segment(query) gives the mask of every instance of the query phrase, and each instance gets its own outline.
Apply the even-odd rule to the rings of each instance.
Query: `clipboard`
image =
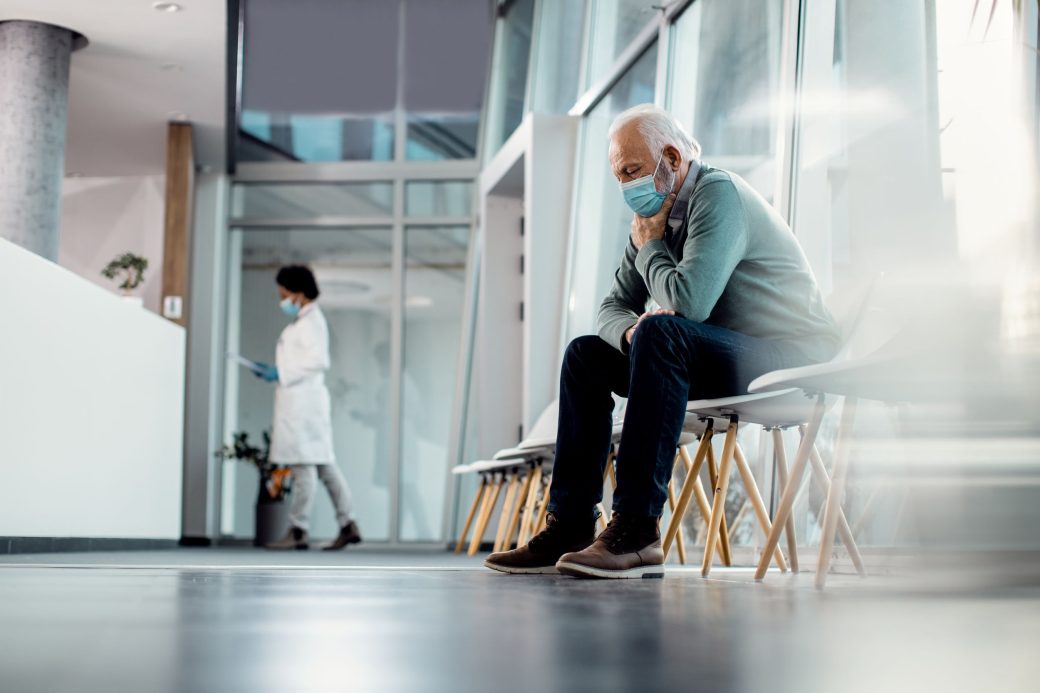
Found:
[[[237,354],[229,352],[226,355],[228,359],[233,361],[253,372],[257,372],[262,369],[261,365],[257,362],[245,358]]]

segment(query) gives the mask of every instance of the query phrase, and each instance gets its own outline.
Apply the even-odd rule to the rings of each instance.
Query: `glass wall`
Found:
[[[237,155],[239,161],[313,162],[470,159],[475,157],[490,45],[490,4],[484,0],[311,0],[299,3],[276,0],[243,0],[244,34],[242,100]]]
[[[322,294],[317,302],[329,322],[331,366],[325,377],[332,404],[332,425],[336,459],[352,491],[357,520],[368,540],[387,541],[389,536],[392,401],[390,396],[389,357],[393,300],[392,233],[391,227],[314,228],[239,228],[232,231],[232,280],[228,350],[256,361],[273,364],[279,334],[290,321],[280,313],[274,275],[285,264],[308,264],[314,272]],[[255,442],[271,429],[274,387],[241,369],[231,373],[227,389],[232,406],[226,416],[227,433],[244,432]],[[233,489],[233,523],[223,531],[234,536],[248,537],[253,535],[253,509],[259,479],[252,468],[225,462],[225,486]],[[338,530],[332,507],[320,490],[311,520],[311,534],[318,537],[334,536]]]
[[[768,199],[772,199],[778,183],[777,128],[779,123],[781,46],[783,31],[783,0],[698,0],[679,17],[672,30],[671,52],[668,63],[668,86],[665,102],[667,107],[702,145],[704,159],[711,164],[738,173]]]
[[[587,67],[584,77],[584,87],[589,88],[608,75],[618,59],[641,31],[657,18],[658,8],[665,4],[649,0],[591,0],[591,10],[589,23]]]
[[[331,334],[332,366],[328,373],[337,461],[351,487],[364,540],[391,544],[444,541],[450,430],[464,288],[473,217],[473,188],[492,41],[494,3],[485,0],[242,0],[243,35],[236,173],[229,201],[230,255],[228,263],[227,351],[273,363],[275,342],[286,321],[277,308],[274,277],[280,265],[308,264],[316,273]],[[256,442],[271,425],[273,389],[242,370],[230,369],[225,384],[224,440],[241,430]],[[235,537],[251,537],[257,477],[248,467],[224,465],[222,532]],[[513,27],[523,71],[512,83],[524,85],[534,0],[519,1],[509,13]],[[316,537],[335,535],[338,529],[325,495],[317,494],[311,530]],[[522,85],[518,100],[509,86],[505,114],[518,122],[525,102]]]
[[[870,0],[692,0],[660,4],[634,0],[586,0],[580,3],[534,2],[535,34],[509,61],[498,51],[491,84],[509,84],[514,98],[509,124],[520,122],[519,94],[528,95],[523,109],[546,113],[572,112],[581,118],[574,179],[559,183],[572,186],[572,221],[560,351],[570,338],[595,332],[595,316],[628,238],[631,218],[607,165],[606,132],[613,116],[628,106],[651,101],[671,110],[702,145],[704,161],[739,175],[786,216],[839,320],[852,292],[872,277],[920,271],[921,281],[968,279],[986,299],[991,322],[1037,344],[1036,219],[1037,88],[1036,9],[1031,3],[987,3],[983,13],[974,0],[939,2],[877,2]],[[905,495],[878,493],[878,485],[856,477],[849,492],[849,519],[865,544],[893,545],[904,530]],[[755,545],[754,521],[737,482],[727,503],[732,540],[739,546]],[[823,498],[806,484],[797,504],[798,534],[809,545],[818,541],[817,517]],[[749,429],[740,439],[768,498],[773,475],[760,434]],[[895,439],[894,419],[884,411],[863,414],[882,440]],[[819,444],[829,465],[836,422],[827,417]],[[498,45],[518,45],[515,25],[499,20]],[[487,143],[490,158],[512,128],[504,125]],[[488,112],[505,122],[502,109],[490,103]],[[701,523],[690,514],[692,536]],[[787,440],[793,455],[796,431]],[[577,93],[570,87],[577,68]],[[656,23],[657,43],[649,41]],[[526,75],[528,51],[533,69]]]
[[[325,376],[332,400],[332,423],[337,461],[352,489],[358,522],[367,542],[438,542],[444,540],[450,429],[472,211],[472,179],[430,178],[426,167],[423,177],[409,178],[404,168],[387,181],[300,182],[240,181],[232,187],[227,351],[272,364],[278,335],[288,322],[279,310],[274,277],[281,265],[305,264],[313,268],[322,293],[318,302],[329,323],[331,367]],[[230,370],[225,385],[225,436],[244,431],[256,442],[271,428],[273,388],[242,369]],[[252,536],[257,479],[253,469],[227,464],[224,469],[223,533],[242,538]],[[337,529],[331,506],[319,492],[310,528],[315,537],[334,536]]]
[[[461,319],[470,228],[466,226],[420,227],[410,226],[405,228],[405,289],[404,362],[401,385],[401,441],[400,536],[403,541],[432,541],[441,539],[446,499],[444,493],[449,473],[448,450],[453,398],[455,390]]]
[[[571,276],[567,308],[567,336],[569,340],[581,335],[596,333],[595,322],[599,304],[611,285],[613,273],[622,256],[630,234],[632,212],[625,204],[608,162],[608,129],[613,118],[622,111],[640,103],[654,100],[658,46],[654,44],[641,56],[608,93],[583,120],[578,165],[578,184],[575,190],[575,221],[572,229]]]
[[[485,121],[485,160],[490,159],[521,122],[527,108],[527,89],[535,0],[514,0],[499,3],[500,15],[496,23],[493,59]]]

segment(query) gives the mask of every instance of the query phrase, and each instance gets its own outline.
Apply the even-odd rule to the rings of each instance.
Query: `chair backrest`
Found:
[[[540,440],[550,438],[554,438],[557,432],[557,428],[559,415],[559,400],[553,400],[539,416],[523,441]],[[523,447],[523,442],[519,445]]]
[[[884,296],[887,286],[884,273],[877,273],[864,283],[844,292],[836,292],[828,298],[828,305],[838,324],[842,338],[842,347],[832,361],[844,361],[862,357],[875,352],[894,338],[900,331],[902,326],[898,312],[893,310]]]

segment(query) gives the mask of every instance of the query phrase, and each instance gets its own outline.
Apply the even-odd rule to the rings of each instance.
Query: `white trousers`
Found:
[[[339,526],[344,527],[351,521],[352,503],[350,491],[346,481],[337,464],[316,464],[290,465],[292,472],[292,495],[289,517],[290,523],[296,527],[307,531],[309,524],[309,517],[313,506],[318,477],[327,489],[334,505]]]

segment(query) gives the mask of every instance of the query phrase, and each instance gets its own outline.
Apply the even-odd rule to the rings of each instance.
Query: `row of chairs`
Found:
[[[694,500],[706,525],[701,575],[708,576],[717,552],[726,566],[732,563],[725,509],[732,468],[736,467],[747,494],[747,501],[766,540],[754,577],[762,580],[772,562],[782,571],[800,570],[792,511],[808,467],[813,485],[827,499],[822,514],[820,547],[814,584],[822,589],[829,570],[835,539],[839,535],[858,574],[866,575],[862,558],[842,505],[848,477],[851,440],[858,400],[866,398],[892,403],[910,396],[900,389],[897,364],[906,362],[912,352],[891,338],[892,330],[883,329],[884,338],[862,336],[869,331],[868,305],[874,284],[859,297],[842,326],[846,345],[835,359],[827,363],[770,372],[752,382],[746,395],[690,402],[675,461],[686,477],[678,494],[669,487],[670,518],[662,538],[666,558],[675,545],[682,563],[686,560],[681,523]],[[530,437],[514,449],[500,451],[493,460],[457,467],[455,473],[480,473],[481,483],[455,550],[460,553],[472,525],[469,554],[477,552],[503,486],[507,489],[494,550],[520,545],[541,528],[548,499],[557,412],[553,405],[539,418]],[[782,490],[776,512],[770,517],[745,454],[737,441],[738,428],[749,424],[763,427],[771,436],[776,476]],[[844,399],[830,475],[816,443],[825,413],[837,399]],[[801,437],[793,462],[788,466],[782,431],[795,428]],[[607,466],[607,480],[613,480],[614,456],[622,425],[616,420],[611,457]],[[717,461],[711,439],[719,432],[724,435],[721,457]],[[712,488],[711,496],[704,490],[699,474],[705,465]],[[781,533],[786,535],[787,557],[780,547]],[[686,447],[698,443],[693,457]]]

